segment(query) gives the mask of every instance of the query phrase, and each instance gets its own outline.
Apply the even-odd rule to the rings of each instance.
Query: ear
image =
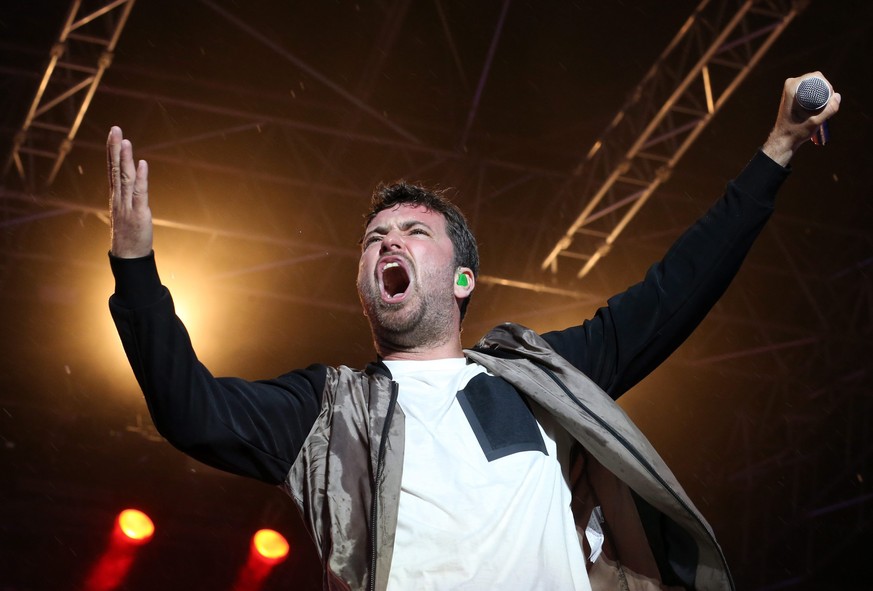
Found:
[[[460,267],[455,271],[454,290],[455,298],[464,299],[470,296],[475,287],[475,278],[473,272],[468,268],[464,267]]]

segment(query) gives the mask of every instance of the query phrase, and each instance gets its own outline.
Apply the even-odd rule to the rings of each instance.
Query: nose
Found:
[[[392,230],[385,234],[380,245],[380,251],[384,253],[396,250],[403,250],[404,244],[401,233],[396,230]]]

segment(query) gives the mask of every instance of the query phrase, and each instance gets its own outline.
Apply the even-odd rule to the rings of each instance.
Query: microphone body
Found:
[[[832,94],[831,89],[823,79],[818,77],[810,77],[801,81],[798,86],[795,95],[795,99],[798,105],[803,109],[810,112],[818,111],[824,107],[830,99]],[[816,131],[811,140],[815,145],[823,146],[827,144],[830,138],[827,122],[824,122]]]

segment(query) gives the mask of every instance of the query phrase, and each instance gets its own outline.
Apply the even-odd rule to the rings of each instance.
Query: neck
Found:
[[[385,360],[429,360],[453,358],[464,358],[463,350],[460,340],[460,332],[454,338],[450,338],[446,342],[415,347],[403,347],[376,339],[375,346],[378,355]]]

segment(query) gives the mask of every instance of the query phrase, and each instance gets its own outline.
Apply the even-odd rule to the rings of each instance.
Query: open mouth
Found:
[[[387,302],[398,302],[403,299],[410,284],[409,276],[404,266],[397,261],[390,261],[383,266],[382,271],[382,278],[383,296]]]

